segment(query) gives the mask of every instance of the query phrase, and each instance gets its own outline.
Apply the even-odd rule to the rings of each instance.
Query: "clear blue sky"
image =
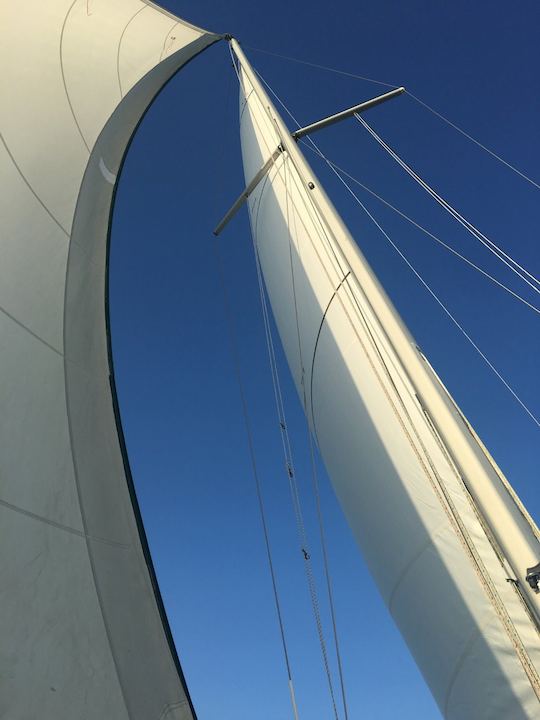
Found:
[[[272,720],[291,717],[285,673],[212,246],[211,229],[243,187],[237,116],[237,84],[224,43],[192,62],[164,90],[136,134],[120,184],[113,231],[111,304],[117,381],[130,458],[158,577],[192,698],[200,720]],[[257,53],[253,46],[404,86],[539,182],[538,3],[401,1],[264,3],[168,0],[162,4],[192,23],[239,37],[255,66],[303,124],[379,93],[378,86]],[[220,239],[234,312],[267,510],[301,719],[322,720],[332,717],[283,467],[245,210]],[[460,336],[362,212],[315,159],[309,159],[423,349],[535,517],[540,517],[539,462],[540,432]],[[539,276],[538,212],[540,192],[405,96],[371,112],[366,118],[411,165],[484,232]],[[440,715],[372,583],[328,483],[323,476],[323,502],[351,718],[436,720]],[[533,411],[539,416],[540,317],[511,299],[363,193],[361,197]],[[316,139],[329,157],[451,244],[518,288],[509,275],[399,171],[353,120],[322,132]],[[320,566],[304,421],[284,365],[282,373],[300,486],[316,565]],[[327,622],[324,586],[319,575],[320,596]]]

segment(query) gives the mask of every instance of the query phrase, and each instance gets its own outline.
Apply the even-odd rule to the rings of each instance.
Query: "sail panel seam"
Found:
[[[89,154],[92,152],[85,138],[79,123],[71,100],[66,81],[63,56],[63,44],[65,31],[68,19],[72,11],[78,0],[73,0],[73,2],[68,10],[63,22],[61,30],[59,51],[61,75],[67,101],[76,126],[82,140]]]
[[[117,70],[117,74],[120,92],[120,96],[121,100],[124,97],[121,78],[120,67],[120,56],[122,43],[126,32],[129,26],[138,14],[149,6],[145,4],[135,12],[133,16],[129,19],[124,28],[119,38],[117,49],[117,56],[116,60]]]
[[[317,438],[314,414],[313,403],[313,381],[315,362],[321,332],[326,321],[327,314],[334,300],[337,296],[340,289],[348,276],[350,275],[351,271],[349,270],[343,277],[338,285],[335,289],[333,294],[328,302],[321,319],[315,341],[312,357],[310,375],[310,406],[312,423],[315,435]]]
[[[0,138],[13,164],[24,182],[32,194],[37,200],[44,210],[59,228],[67,237],[69,241],[70,233],[63,226],[60,222],[54,215],[34,189],[19,165],[14,156],[9,148],[5,139],[0,131]]]
[[[0,505],[8,509],[23,515],[29,518],[43,523],[55,528],[84,539],[127,550],[131,549],[131,545],[125,543],[121,543],[116,541],[94,535],[89,534],[64,524],[45,517],[41,515],[28,510],[0,498]]]
[[[476,640],[480,637],[481,625],[474,628],[470,635],[460,656],[457,661],[449,681],[446,691],[443,705],[444,709],[444,717],[448,717],[448,709],[453,689],[460,674],[466,659],[470,654]]]
[[[176,21],[170,28],[167,32],[164,39],[163,44],[162,50],[160,56],[160,62],[162,61],[165,55],[170,49],[172,43],[169,43],[169,47],[166,47],[167,40],[172,40],[174,43],[174,39],[171,34],[174,30],[180,23],[179,21]]]
[[[13,322],[30,335],[55,353],[61,357],[65,357],[64,356],[63,352],[55,347],[40,336],[23,323],[1,306],[0,307],[0,312],[7,317]]]

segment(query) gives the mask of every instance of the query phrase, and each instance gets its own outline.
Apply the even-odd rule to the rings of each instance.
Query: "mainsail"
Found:
[[[299,150],[236,41],[231,44],[239,60],[241,137],[246,181],[250,190],[249,209],[254,241],[276,323],[300,398],[338,497],[381,593],[445,717],[472,720],[536,718],[540,710],[539,598],[524,580],[526,571],[539,561],[539,531],[411,338]],[[252,178],[260,179],[253,190]]]
[[[2,80],[0,167],[1,176],[2,260],[0,264],[1,404],[0,507],[1,542],[0,559],[0,716],[7,718],[173,720],[194,717],[158,591],[134,495],[117,414],[107,325],[106,284],[109,226],[117,178],[132,135],[153,98],[177,70],[220,37],[189,24],[144,0],[29,0],[23,4],[5,1],[0,8]]]

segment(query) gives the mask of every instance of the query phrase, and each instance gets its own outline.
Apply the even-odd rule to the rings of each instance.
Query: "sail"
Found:
[[[109,344],[106,305],[108,236],[116,182],[131,136],[157,92],[186,62],[219,38],[175,17],[146,0],[7,0],[0,5],[1,118],[0,169],[2,191],[0,201],[2,259],[0,263],[0,403],[1,411],[0,496],[0,717],[13,718],[124,720],[180,720],[194,717],[162,605],[138,511],[118,420]]]
[[[524,582],[526,568],[539,562],[538,531],[407,332],[305,160],[237,44],[232,46],[240,61],[240,125],[245,177],[248,184],[273,155],[275,159],[248,199],[254,241],[275,320],[298,393],[340,503],[381,594],[446,719],[466,720],[529,719],[540,716],[538,598]]]

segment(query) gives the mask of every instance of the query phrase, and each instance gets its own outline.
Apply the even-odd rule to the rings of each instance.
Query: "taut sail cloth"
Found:
[[[1,44],[0,181],[1,252],[0,271],[0,423],[2,443],[0,458],[0,717],[16,719],[185,720],[194,716],[163,610],[138,513],[115,411],[106,319],[106,277],[109,222],[117,178],[131,135],[157,92],[180,67],[220,37],[183,22],[146,0],[3,0],[0,9]]]
[[[240,93],[241,135],[246,181],[250,182],[275,152],[278,158],[248,200],[253,234],[273,312],[296,385],[338,497],[382,595],[445,717],[454,720],[522,720],[540,717],[540,657],[538,597],[524,581],[526,570],[540,560],[537,528],[406,331],[276,111],[235,41],[232,46],[240,60]]]

